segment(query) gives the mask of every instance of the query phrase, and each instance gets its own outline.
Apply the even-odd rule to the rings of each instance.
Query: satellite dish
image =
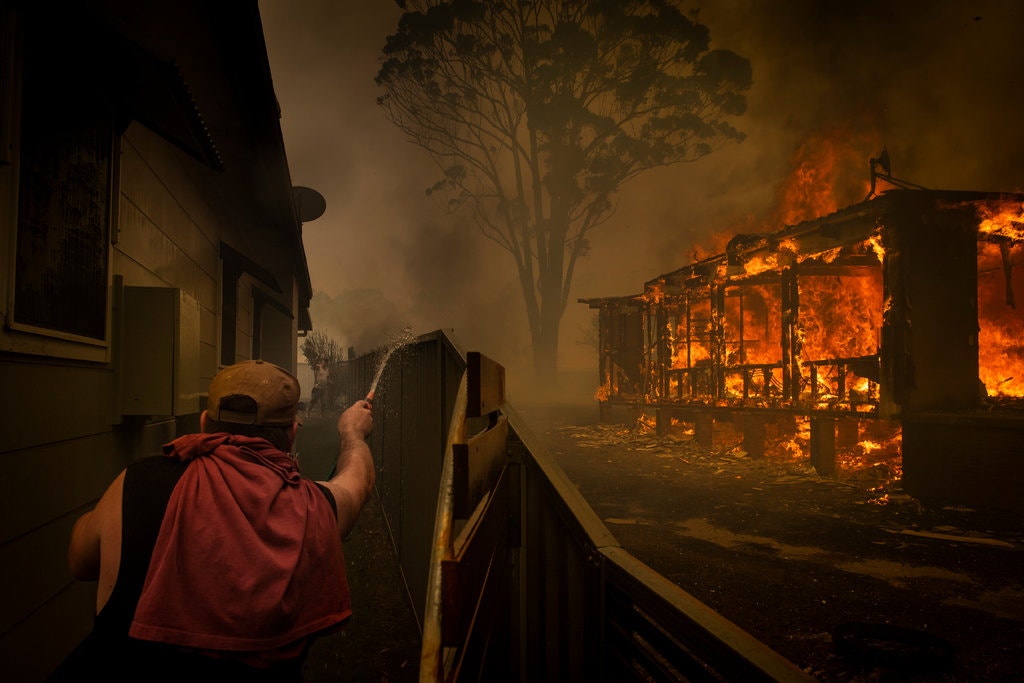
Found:
[[[318,192],[310,188],[302,186],[295,186],[292,188],[293,194],[293,199],[297,215],[300,221],[304,223],[312,221],[322,216],[326,209],[326,199]]]

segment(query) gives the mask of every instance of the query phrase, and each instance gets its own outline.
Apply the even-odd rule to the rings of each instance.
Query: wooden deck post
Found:
[[[664,436],[668,434],[671,428],[672,416],[672,411],[668,409],[658,408],[655,412],[656,434],[659,436]]]
[[[835,470],[836,438],[836,419],[829,417],[810,417],[810,462],[819,474],[827,476],[834,474]]]
[[[741,416],[742,421],[743,447],[751,458],[760,458],[764,456],[765,452],[765,421],[763,416],[747,413]]]
[[[859,419],[852,417],[838,419],[837,430],[837,446],[840,448],[851,448],[859,443]]]
[[[702,448],[709,449],[713,447],[713,433],[714,419],[713,415],[707,412],[700,411],[694,414],[694,435],[697,442]]]

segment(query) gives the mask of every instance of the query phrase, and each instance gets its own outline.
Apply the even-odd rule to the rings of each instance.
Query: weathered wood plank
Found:
[[[467,391],[467,373],[464,372],[460,381],[447,434],[447,440],[442,468],[434,525],[433,542],[429,566],[424,613],[419,679],[423,683],[433,683],[443,678],[443,651],[441,626],[444,609],[444,560],[452,558],[451,541],[453,522],[451,514],[452,460],[451,454],[453,442],[464,442],[464,434]]]
[[[453,443],[453,519],[467,519],[470,513],[477,505],[485,493],[493,487],[507,460],[507,445],[508,425],[507,418],[501,414],[494,426],[468,439],[466,443]]]
[[[492,559],[496,554],[503,554],[507,543],[506,527],[509,504],[509,478],[502,473],[492,494],[480,502],[481,509],[474,512],[472,523],[461,533],[453,556],[441,561],[442,578],[441,641],[444,646],[456,646],[461,645],[482,594]]]
[[[505,403],[505,370],[503,366],[478,352],[467,352],[468,395],[466,417],[480,417],[494,412],[500,409]]]

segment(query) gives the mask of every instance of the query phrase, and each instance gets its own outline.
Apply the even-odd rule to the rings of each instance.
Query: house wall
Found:
[[[95,609],[95,584],[73,580],[65,559],[71,527],[77,517],[93,506],[121,469],[138,457],[157,453],[161,444],[198,426],[198,412],[206,401],[198,401],[196,412],[177,416],[122,416],[118,402],[118,345],[136,343],[118,324],[118,287],[178,287],[199,304],[198,363],[202,392],[218,368],[222,280],[219,244],[222,237],[242,245],[243,226],[232,225],[207,199],[202,166],[144,127],[133,123],[122,137],[116,230],[111,237],[111,306],[114,329],[107,362],[58,357],[46,340],[6,332],[0,351],[0,417],[0,579],[0,680],[30,681],[43,679],[90,629]],[[239,360],[251,357],[253,332],[252,276],[239,278],[236,355]],[[0,213],[0,244],[12,244],[15,229],[14,172],[11,166],[0,166],[0,196],[6,200]],[[295,320],[278,313],[268,333],[275,356],[290,348],[290,367],[294,370],[296,339]],[[269,263],[284,291],[276,298],[295,311],[295,284],[283,255],[279,263]],[[10,263],[5,250],[0,275],[6,316]]]
[[[126,133],[122,144],[121,191],[113,266],[114,272],[123,275],[125,286],[177,287],[198,301],[200,313],[200,382],[204,387],[216,372],[218,360],[219,313],[221,294],[219,250],[219,235],[222,231],[215,214],[200,192],[189,172],[194,163],[146,128],[133,123]]]
[[[253,297],[255,285],[251,276],[244,273],[239,279],[238,286],[238,296],[235,323],[235,355],[237,361],[251,359],[251,352],[253,340],[252,328],[253,310]]]

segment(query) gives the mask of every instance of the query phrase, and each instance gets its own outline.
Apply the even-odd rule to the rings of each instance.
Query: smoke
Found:
[[[396,330],[402,329],[406,323],[406,317],[381,289],[346,289],[335,295],[322,291],[315,291],[310,304],[310,314],[315,330],[322,332],[338,342],[345,349],[353,348],[357,356],[380,346]]]
[[[526,328],[517,281],[502,269],[488,266],[504,260],[499,248],[475,237],[474,228],[453,217],[449,221],[411,223],[407,234],[398,236],[390,246],[391,258],[396,260],[381,269],[380,287],[341,290],[337,295],[321,289],[315,292],[310,307],[314,328],[328,334],[345,348],[354,347],[357,355],[381,346],[410,325],[418,334],[443,328],[465,348],[480,351],[494,358],[528,360],[529,349],[523,342],[523,332]],[[402,301],[390,298],[385,290],[396,273],[414,285]]]
[[[729,48],[751,59],[754,77],[746,114],[736,123],[747,135],[745,142],[720,149],[696,163],[650,172],[622,191],[616,223],[593,239],[592,259],[581,267],[576,289],[584,296],[614,296],[637,292],[645,281],[689,263],[695,248],[717,243],[723,234],[779,229],[782,197],[802,159],[800,153],[814,152],[814,141],[841,146],[842,163],[828,177],[834,185],[818,188],[849,204],[865,198],[871,160],[886,146],[892,159],[894,176],[933,189],[1008,191],[1024,190],[1024,166],[1019,161],[1024,132],[1016,120],[1024,102],[1024,92],[1014,86],[1020,63],[1013,47],[1024,6],[1011,1],[936,3],[923,0],[842,2],[803,0],[765,3],[754,0],[702,0],[697,5],[700,20],[710,27],[713,48]],[[623,284],[615,272],[627,273],[632,284]]]
[[[562,367],[594,369],[597,357],[592,348],[578,344],[592,330],[591,312],[575,298],[638,294],[646,281],[690,263],[695,250],[710,250],[722,235],[778,229],[783,199],[800,164],[829,146],[838,161],[823,182],[835,185],[807,195],[809,201],[827,190],[836,202],[851,203],[865,198],[871,158],[888,148],[894,176],[933,189],[1024,191],[1022,104],[1017,41],[1024,5],[1014,0],[921,0],[840,2],[829,0],[696,0],[681,6],[694,8],[710,30],[713,48],[728,48],[750,59],[755,74],[746,112],[736,123],[748,138],[693,163],[651,171],[621,190],[615,216],[591,236],[591,254],[579,263],[562,330]],[[490,354],[511,368],[529,358],[529,335],[512,260],[462,219],[444,215],[423,192],[439,173],[420,149],[409,143],[374,104],[379,92],[373,82],[386,36],[394,30],[401,12],[393,3],[376,0],[260,0],[274,81],[283,114],[281,122],[294,183],[315,188],[327,198],[326,215],[304,226],[304,240],[316,295],[311,309],[314,325],[361,349],[382,345],[389,335],[411,323],[417,334],[450,327],[465,348]]]
[[[410,316],[421,330],[450,329],[456,340],[467,350],[475,350],[508,363],[527,360],[529,350],[526,345],[528,328],[517,278],[509,254],[496,244],[484,238],[464,216],[449,216],[417,224],[404,241],[402,266],[405,274],[416,285],[408,295],[413,307]]]
[[[1011,0],[949,2],[864,0],[854,3],[819,0],[789,0],[784,3],[759,3],[752,0],[704,0],[699,14],[724,45],[751,57],[756,83],[750,94],[749,113],[740,124],[749,133],[747,154],[776,156],[776,170],[771,182],[781,182],[787,170],[782,163],[802,141],[828,127],[842,127],[863,153],[863,174],[867,173],[869,159],[887,145],[893,160],[893,175],[933,189],[1019,190],[1024,187],[1024,173],[1018,161],[1022,133],[1016,121],[1024,96],[1016,86],[1020,63],[1013,47],[1024,7]]]

